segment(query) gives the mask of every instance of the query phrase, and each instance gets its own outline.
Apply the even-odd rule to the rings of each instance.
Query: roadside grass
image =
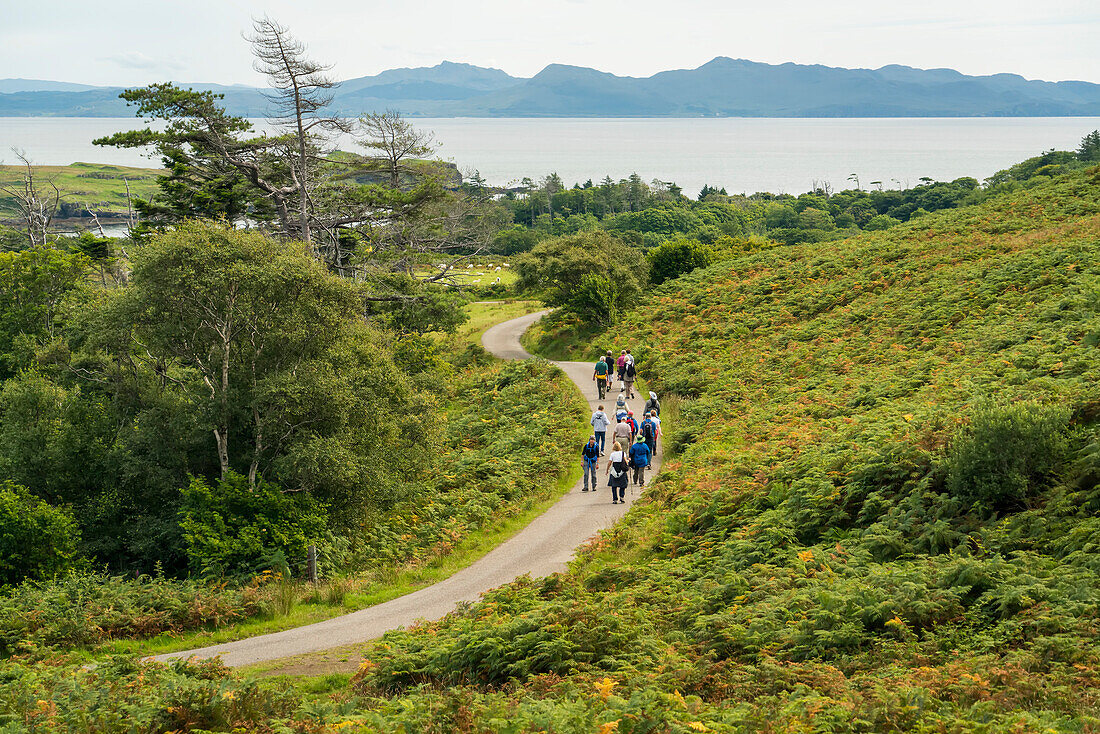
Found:
[[[156,177],[164,173],[161,169],[132,167],[78,162],[67,166],[31,166],[37,181],[40,185],[55,184],[62,195],[62,201],[82,206],[89,205],[99,212],[123,214],[127,212],[126,182],[129,182],[131,197],[147,199],[156,189]],[[0,165],[0,186],[22,185],[26,167],[19,165]],[[12,198],[0,194],[0,215],[11,215],[15,212]]]
[[[521,338],[521,344],[528,352],[551,360],[564,361],[582,361],[593,360],[608,349],[613,349],[614,345],[604,346],[605,342],[598,339],[606,330],[602,327],[584,323],[575,317],[558,312],[548,316],[532,326]]]
[[[447,342],[462,348],[467,344],[480,344],[482,336],[491,326],[541,310],[545,307],[537,300],[522,300],[506,299],[497,301],[470,302],[466,307],[469,318],[454,334],[445,338]]]
[[[299,627],[386,602],[442,580],[467,567],[516,534],[551,506],[582,477],[579,464],[557,480],[548,498],[513,516],[499,519],[460,541],[453,552],[423,566],[398,570],[384,569],[374,577],[342,580],[351,586],[342,603],[328,603],[323,598],[325,584],[318,585],[317,592],[308,583],[296,583],[297,599],[287,615],[250,620],[236,625],[210,630],[171,635],[167,634],[142,640],[126,639],[105,644],[88,654],[93,658],[116,654],[155,655],[228,642]],[[587,437],[585,424],[577,428],[578,442]],[[315,601],[306,601],[312,597],[321,597]]]

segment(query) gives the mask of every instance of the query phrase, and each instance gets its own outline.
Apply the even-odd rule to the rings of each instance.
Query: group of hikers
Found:
[[[640,423],[626,401],[634,398],[633,386],[636,378],[634,359],[629,350],[622,350],[617,360],[609,350],[595,365],[592,379],[597,383],[598,399],[603,400],[609,389],[611,376],[617,373],[620,392],[615,403],[614,420],[604,412],[604,405],[600,404],[591,419],[593,434],[582,449],[584,472],[583,492],[588,492],[590,478],[592,492],[597,490],[597,471],[600,457],[605,455],[608,429],[612,430],[612,445],[605,472],[612,490],[612,504],[625,503],[625,490],[630,482],[639,487],[645,484],[645,471],[656,457],[657,440],[660,433],[660,403],[655,393],[651,391],[643,410]]]

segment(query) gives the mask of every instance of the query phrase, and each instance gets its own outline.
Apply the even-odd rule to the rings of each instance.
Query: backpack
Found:
[[[631,361],[627,363],[624,371],[624,375],[627,380],[633,381],[636,376],[636,370],[633,362]]]
[[[655,440],[655,425],[648,419],[642,423],[642,432],[643,438],[646,442]]]

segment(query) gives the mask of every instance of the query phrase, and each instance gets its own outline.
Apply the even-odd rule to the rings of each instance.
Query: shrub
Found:
[[[272,611],[275,584],[237,588],[215,586],[196,580],[180,580],[146,576],[135,579],[96,573],[72,573],[47,581],[23,583],[0,595],[0,654],[12,654],[27,644],[69,647],[95,645],[112,639],[152,637],[158,634],[221,626]]]
[[[79,536],[75,520],[67,511],[50,505],[32,495],[25,487],[6,481],[0,488],[0,585],[15,584],[27,578],[40,579],[49,577],[68,568],[74,560]]]
[[[326,521],[324,508],[306,494],[284,494],[273,484],[262,481],[251,491],[246,477],[231,472],[227,479],[211,484],[202,478],[193,478],[189,487],[184,490],[181,522],[188,559],[193,571],[204,576],[251,575],[260,570],[272,568],[280,558],[294,562],[304,559],[307,544],[324,532]]]
[[[717,257],[712,248],[698,241],[684,238],[666,241],[646,254],[650,265],[650,278],[652,283],[659,284],[678,277],[697,268],[704,267],[716,261]]]
[[[948,459],[947,487],[951,494],[965,501],[982,503],[993,509],[1018,507],[1034,496],[1062,465],[1067,455],[1069,412],[1065,408],[1028,402],[1004,406],[983,406],[976,411],[970,426],[954,443]]]
[[[901,223],[900,220],[888,215],[882,215],[874,216],[864,227],[864,231],[878,231],[888,229]]]

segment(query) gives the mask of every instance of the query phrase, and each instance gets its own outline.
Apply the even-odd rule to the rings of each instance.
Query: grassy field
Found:
[[[155,178],[163,172],[154,168],[139,168],[78,162],[67,166],[33,166],[36,183],[41,187],[48,187],[50,183],[57,186],[62,196],[62,201],[79,207],[90,206],[97,212],[123,214],[127,212],[126,182],[129,182],[131,196],[135,198],[148,198],[156,189]],[[9,187],[22,185],[25,173],[25,166],[0,165],[0,186]],[[0,215],[11,215],[14,206],[12,198],[0,192]]]
[[[489,260],[484,263],[468,268],[464,265],[459,265],[453,272],[454,280],[458,285],[467,286],[487,286],[493,284],[498,278],[501,285],[510,286],[516,282],[517,277],[510,267],[505,269],[501,260]],[[432,274],[437,271],[426,268],[420,268],[414,272],[419,278]],[[502,267],[499,271],[495,270],[496,267]]]

